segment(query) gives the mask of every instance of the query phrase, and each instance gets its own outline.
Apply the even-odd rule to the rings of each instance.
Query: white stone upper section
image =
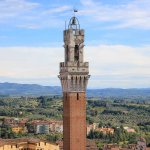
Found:
[[[84,56],[83,52],[84,48],[84,30],[79,28],[81,27],[80,26],[78,21],[76,17],[72,17],[70,20],[67,30],[64,30],[64,43],[65,55],[64,62],[61,62],[60,65],[60,73],[59,77],[61,81],[63,92],[84,92],[86,89],[89,77],[89,64],[88,62],[84,62]]]

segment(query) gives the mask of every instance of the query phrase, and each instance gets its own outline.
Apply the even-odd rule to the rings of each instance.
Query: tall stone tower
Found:
[[[84,62],[83,56],[84,40],[84,30],[80,29],[80,25],[78,20],[75,16],[70,19],[70,21],[68,27],[64,32],[64,39],[65,57],[65,61],[60,63],[60,72],[59,79],[60,77],[63,93],[63,140],[64,150],[85,150],[86,148],[86,89],[88,80],[90,76],[89,75],[89,66],[88,62]]]

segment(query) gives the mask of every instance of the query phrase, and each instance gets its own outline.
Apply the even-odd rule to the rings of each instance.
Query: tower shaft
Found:
[[[83,92],[78,93],[74,92],[69,92],[71,93],[63,93],[64,97],[63,107],[64,111],[63,117],[64,121],[63,123],[64,129],[64,150],[85,150],[86,144],[86,107],[85,93]]]

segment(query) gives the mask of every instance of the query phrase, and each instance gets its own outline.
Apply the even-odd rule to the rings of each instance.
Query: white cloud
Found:
[[[148,0],[136,0],[128,1],[128,3],[112,5],[108,4],[107,5],[102,3],[102,1],[96,2],[98,1],[90,0],[86,0],[88,1],[81,0],[81,2],[83,6],[82,10],[80,11],[80,15],[83,15],[91,20],[92,17],[94,22],[107,22],[106,28],[115,28],[113,29],[120,28],[125,28],[130,27],[135,28],[150,29],[150,1]],[[108,23],[109,21],[109,25]]]
[[[1,0],[0,3],[0,20],[1,20],[0,22],[6,21],[8,19],[16,17],[21,15],[21,14],[29,12],[34,9],[38,7],[39,5],[38,3],[28,2],[25,0]]]
[[[11,27],[16,27],[34,29],[50,27],[57,27],[61,25],[59,24],[63,24],[64,26],[64,21],[58,16],[62,15],[61,16],[65,13],[66,15],[66,11],[70,10],[72,8],[68,5],[66,5],[58,6],[60,5],[52,6],[51,5],[48,7],[41,2],[35,2],[27,0],[1,0],[0,3],[0,24],[2,25],[4,24],[11,25]]]
[[[150,46],[136,47],[127,46],[123,45],[101,45],[97,46],[89,46],[85,47],[85,61],[90,61],[90,74],[92,75],[89,83],[89,87],[125,87],[123,88],[130,87],[148,87],[150,84]],[[5,78],[0,78],[2,83],[2,81],[7,81],[8,77],[11,81],[34,83],[47,84],[51,83],[51,85],[58,85],[59,81],[56,76],[59,74],[59,62],[63,61],[64,57],[64,50],[60,47],[56,48],[46,47],[48,48],[40,47],[4,47],[0,49],[0,77],[7,77]]]
[[[53,8],[52,8],[43,12],[42,15],[48,15],[56,13],[61,13],[65,11],[71,10],[71,7],[66,5],[62,6],[60,6]]]
[[[123,3],[121,2],[118,4],[114,5],[107,3],[109,4],[104,4],[102,0],[101,1],[91,0],[81,0],[81,3],[78,15],[79,14],[83,20],[85,24],[95,24],[96,28],[100,26],[107,29],[129,28],[127,27],[146,29],[150,29],[150,1],[148,0],[134,0],[130,1],[130,0]],[[64,20],[72,15],[71,11],[73,7],[69,4],[57,4],[50,2],[49,3],[49,7],[47,7],[42,1],[34,2],[36,1],[26,0],[1,0],[0,3],[0,24],[4,23],[13,26],[18,26],[16,27],[35,29],[39,28],[54,27],[60,27],[60,25],[64,25]],[[103,24],[105,25],[101,25],[101,23]],[[92,18],[92,23],[91,21]]]
[[[95,47],[93,46],[88,48],[87,55],[88,60],[90,61],[93,69],[92,70],[94,75],[107,74],[130,74],[128,75],[133,74],[133,75],[140,74],[149,74],[150,76],[150,68],[149,70],[150,64],[150,51],[148,46],[146,47],[137,47],[139,48],[129,46],[121,45],[102,45]],[[90,56],[93,56],[94,54],[94,59]]]
[[[61,60],[63,59],[61,57],[63,53],[63,49],[62,51],[61,48],[46,48],[22,47],[11,47],[3,48],[5,47],[1,48],[0,49],[0,66],[1,70],[0,71],[0,75],[2,76],[19,77],[17,78],[24,77],[30,78],[35,77],[35,78],[40,77],[52,77],[56,75],[55,73],[58,72],[58,67],[53,67],[56,65],[56,61]],[[59,54],[61,55],[56,55]]]

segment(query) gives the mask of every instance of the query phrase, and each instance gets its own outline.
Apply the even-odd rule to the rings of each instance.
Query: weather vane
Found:
[[[73,13],[74,11],[74,15],[75,17],[75,13],[79,12],[78,11],[78,10],[74,8]]]

